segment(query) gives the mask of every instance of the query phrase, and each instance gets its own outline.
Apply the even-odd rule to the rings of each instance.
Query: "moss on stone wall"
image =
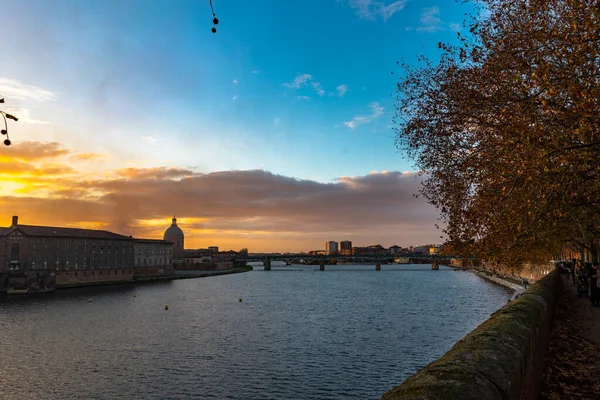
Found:
[[[499,310],[458,343],[441,358],[425,367],[396,387],[383,395],[383,400],[400,399],[422,400],[427,399],[503,399],[537,398],[540,374],[547,342],[552,311],[558,283],[558,274],[554,272],[539,281],[517,299]]]

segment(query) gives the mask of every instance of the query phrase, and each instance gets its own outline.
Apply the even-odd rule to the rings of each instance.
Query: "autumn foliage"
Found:
[[[479,0],[476,11],[467,23],[470,33],[460,36],[458,45],[439,44],[442,54],[438,63],[422,58],[417,68],[403,65],[404,74],[398,84],[396,122],[398,147],[406,151],[426,177],[421,193],[441,211],[452,246],[460,254],[516,265],[545,258],[560,250],[565,244],[592,249],[600,235],[600,24],[600,2],[589,0]]]

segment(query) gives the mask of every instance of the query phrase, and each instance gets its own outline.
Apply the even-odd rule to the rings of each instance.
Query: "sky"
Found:
[[[7,99],[2,109],[20,117],[18,122],[9,121],[9,133],[13,146],[0,148],[0,222],[0,226],[10,226],[11,215],[18,215],[20,223],[105,229],[138,237],[161,238],[174,213],[186,236],[186,248],[202,248],[213,245],[235,250],[245,247],[252,251],[305,251],[323,249],[325,240],[351,240],[357,246],[375,244],[404,246],[442,242],[437,212],[421,197],[416,198],[420,180],[412,163],[394,146],[394,100],[398,76],[403,74],[396,61],[414,64],[420,54],[436,59],[438,42],[454,42],[469,5],[451,0],[212,0],[219,23],[214,35],[209,0],[0,0],[4,15],[0,40],[0,97]]]

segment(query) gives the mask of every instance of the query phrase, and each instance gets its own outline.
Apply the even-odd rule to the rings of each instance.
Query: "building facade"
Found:
[[[352,255],[352,242],[350,241],[345,240],[340,242],[340,254],[343,255]]]
[[[173,273],[173,243],[165,240],[145,239],[134,239],[135,260],[134,258],[135,274],[136,277],[164,275]]]
[[[138,277],[172,274],[173,243],[161,240],[138,239],[102,230],[26,225],[18,224],[18,217],[14,216],[10,227],[0,229],[0,285],[2,292],[15,285],[25,292],[51,290],[59,286],[81,286],[104,283],[131,281]]]
[[[334,241],[327,241],[329,242],[325,242],[325,253],[328,255],[337,255],[339,251],[339,249],[338,242]]]
[[[134,275],[134,261],[133,238],[101,230],[25,225],[18,224],[18,217],[14,216],[10,228],[0,228],[0,270],[14,272],[21,271],[50,277],[56,285],[72,285],[110,281],[123,281],[132,280]]]

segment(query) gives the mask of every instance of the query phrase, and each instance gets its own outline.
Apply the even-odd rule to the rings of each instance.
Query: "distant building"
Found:
[[[172,220],[172,224],[165,232],[163,238],[166,241],[173,242],[173,259],[179,259],[183,257],[184,248],[184,236],[183,232],[180,227],[177,226],[177,220],[174,216]]]
[[[339,249],[338,242],[334,241],[329,241],[325,243],[325,253],[328,255],[337,255],[339,251]]]
[[[389,250],[390,254],[394,255],[402,252],[402,247],[397,245],[394,245],[389,248]]]
[[[0,272],[7,272],[11,277],[22,276],[23,280],[18,287],[25,292],[51,290],[56,286],[78,286],[97,283],[131,281],[137,276],[171,273],[172,250],[172,242],[160,240],[149,240],[137,239],[103,230],[27,225],[18,224],[18,217],[14,216],[10,227],[0,229]],[[140,261],[136,263],[136,253],[139,249]],[[7,286],[1,281],[0,286]],[[143,267],[153,267],[148,270]],[[8,283],[14,288],[14,283]]]
[[[343,255],[352,255],[352,243],[353,242],[345,240],[347,241],[341,241],[340,244],[340,254]]]
[[[173,243],[165,240],[145,239],[134,239],[134,247],[135,257],[134,262],[136,274],[141,276],[145,275],[147,276],[169,274],[173,272]]]
[[[215,253],[219,252],[219,247],[217,246],[210,246],[209,245],[208,250]]]
[[[308,252],[308,255],[316,256],[317,255],[325,255],[326,253],[326,251],[324,250],[313,250]]]

